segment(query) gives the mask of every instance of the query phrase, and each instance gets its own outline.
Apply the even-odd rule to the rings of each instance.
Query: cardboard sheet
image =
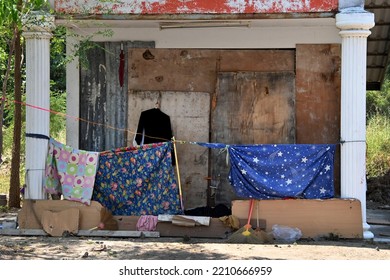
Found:
[[[43,211],[41,220],[42,226],[45,232],[52,236],[59,237],[65,234],[77,234],[79,226],[79,217],[80,211],[76,208],[70,208],[65,210],[57,212],[53,212],[48,210]]]
[[[257,200],[258,204],[259,219],[264,220],[266,225],[265,230],[268,232],[272,231],[272,226],[276,224],[299,228],[302,232],[304,238],[314,238],[330,236],[337,236],[341,238],[363,238],[362,218],[361,205],[360,200],[352,199],[291,199],[288,200]],[[249,200],[236,200],[232,202],[232,215],[244,220],[248,218],[249,206]],[[256,224],[256,203],[252,215],[252,225]]]
[[[109,211],[99,203],[95,201],[91,201],[91,205],[86,205],[79,202],[64,200],[24,200],[22,207],[18,214],[18,221],[20,229],[43,229],[42,222],[43,211],[61,212],[65,210],[74,208],[79,210],[78,225],[78,230],[88,230],[97,227],[103,222],[105,230],[114,230],[118,229],[117,223]]]

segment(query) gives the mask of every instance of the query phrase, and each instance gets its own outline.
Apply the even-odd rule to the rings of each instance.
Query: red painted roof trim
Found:
[[[155,15],[172,14],[247,14],[270,13],[302,13],[325,12],[333,12],[338,10],[338,0],[122,0],[118,1],[96,0],[55,0],[55,10],[57,13],[68,14],[147,14]]]

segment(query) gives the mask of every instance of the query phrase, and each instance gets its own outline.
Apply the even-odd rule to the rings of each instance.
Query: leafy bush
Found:
[[[367,132],[367,151],[366,162],[367,178],[384,176],[390,169],[390,117],[385,115],[377,114],[368,119],[366,134]]]

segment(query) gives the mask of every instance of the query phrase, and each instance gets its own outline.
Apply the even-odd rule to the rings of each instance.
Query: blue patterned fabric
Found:
[[[144,145],[135,147],[123,148],[105,152],[100,154],[93,195],[92,199],[99,202],[111,211],[113,215],[139,216],[144,215],[173,214],[182,214],[181,205],[179,197],[179,191],[176,181],[171,158],[171,142],[164,142]]]
[[[230,165],[229,180],[235,191],[238,196],[244,198],[266,199],[287,198],[298,198],[317,199],[332,198],[334,194],[334,156],[336,145],[316,144],[283,144],[273,145],[269,144],[249,145],[228,145],[216,143],[196,143],[202,146],[210,148],[227,149],[229,156]]]

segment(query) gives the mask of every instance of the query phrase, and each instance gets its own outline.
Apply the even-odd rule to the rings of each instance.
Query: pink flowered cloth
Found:
[[[137,222],[136,227],[137,231],[155,231],[157,226],[158,221],[158,217],[157,216],[149,215],[143,215],[142,217],[141,215]]]
[[[48,156],[47,156],[45,173],[44,188],[47,193],[54,194],[63,194],[64,199],[81,202],[85,204],[90,205],[95,179],[99,156],[99,152],[92,152],[74,149],[71,147],[58,142],[54,139],[50,139],[49,144]]]

